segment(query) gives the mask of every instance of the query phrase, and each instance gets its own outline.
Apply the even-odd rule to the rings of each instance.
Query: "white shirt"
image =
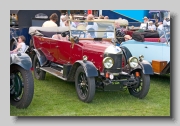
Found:
[[[91,29],[89,28],[93,28],[95,31],[99,30],[98,29],[98,26],[96,22],[95,21],[93,25],[88,25],[86,26],[86,30]],[[97,37],[97,33],[96,31],[95,33],[96,38]]]
[[[66,15],[61,15],[60,20],[60,24],[59,22],[60,26],[63,26],[62,21],[63,23],[62,18],[66,17],[64,16]]]
[[[163,24],[160,24],[158,27],[159,30],[163,30]]]
[[[146,30],[147,24],[148,23],[141,23],[140,28],[141,29],[142,29]]]
[[[156,30],[156,26],[153,24],[154,25],[149,25],[148,28],[148,30]]]
[[[71,22],[71,26],[75,28],[78,26],[73,22]]]
[[[23,42],[19,43],[17,43],[21,45],[21,48],[17,51],[23,53],[24,53],[26,48],[26,44]]]
[[[50,20],[51,21],[45,21],[42,26],[43,27],[58,27],[58,25],[54,22]]]
[[[170,26],[170,21],[167,22],[166,20],[163,20],[163,25],[167,25]]]
[[[60,22],[60,27],[65,27],[65,23],[64,22]]]

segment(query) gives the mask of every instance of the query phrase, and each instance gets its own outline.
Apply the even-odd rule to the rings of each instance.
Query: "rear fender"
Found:
[[[43,53],[42,51],[35,49],[33,49],[35,52],[40,63],[41,67],[47,63],[47,59]]]

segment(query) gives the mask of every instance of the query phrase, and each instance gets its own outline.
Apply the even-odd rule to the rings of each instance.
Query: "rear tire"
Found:
[[[31,70],[26,70],[21,67],[17,65],[15,65],[11,67],[10,73],[15,75],[17,77],[13,79],[10,81],[14,83],[11,83],[10,88],[11,86],[10,91],[13,92],[15,92],[10,95],[10,101],[11,105],[15,106],[20,109],[23,109],[28,107],[32,101],[34,93],[34,82]],[[19,75],[18,73],[20,73],[20,77]],[[17,81],[18,80],[20,81]]]
[[[82,101],[87,103],[92,101],[94,97],[95,93],[95,78],[93,77],[87,77],[82,66],[79,66],[76,72],[75,77],[75,85],[77,94],[79,99]]]
[[[33,70],[35,78],[39,80],[44,80],[45,78],[46,72],[40,69],[41,65],[40,67],[40,63],[37,57],[37,55],[34,56],[33,65]]]

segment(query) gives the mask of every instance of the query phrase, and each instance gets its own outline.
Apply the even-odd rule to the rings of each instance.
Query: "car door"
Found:
[[[144,42],[142,52],[143,50],[144,59],[150,62],[151,64],[152,60],[163,60],[163,47],[161,42]]]
[[[63,64],[70,63],[71,53],[71,42],[67,40],[58,40],[57,43],[56,47],[57,51],[57,54],[58,58],[57,59],[59,64]]]
[[[58,54],[58,40],[52,39],[50,39],[50,51],[49,49],[51,57],[51,61],[56,62],[58,62],[59,57]]]
[[[81,48],[83,48],[81,44],[79,43],[72,43],[71,46],[71,58],[70,59],[72,64],[78,60],[82,60],[83,59],[82,52],[83,54],[83,49]]]

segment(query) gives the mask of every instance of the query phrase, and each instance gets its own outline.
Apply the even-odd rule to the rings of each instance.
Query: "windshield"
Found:
[[[98,38],[107,38],[111,39],[115,38],[114,25],[114,21],[112,20],[96,20],[98,21],[94,20],[92,21],[82,20],[74,20],[70,21],[70,23],[71,28],[70,31],[72,36],[77,36],[81,39],[82,38],[93,38],[91,39]]]
[[[163,27],[160,31],[160,29],[157,30],[159,34],[160,38],[160,42],[170,42],[170,26],[163,26]]]

